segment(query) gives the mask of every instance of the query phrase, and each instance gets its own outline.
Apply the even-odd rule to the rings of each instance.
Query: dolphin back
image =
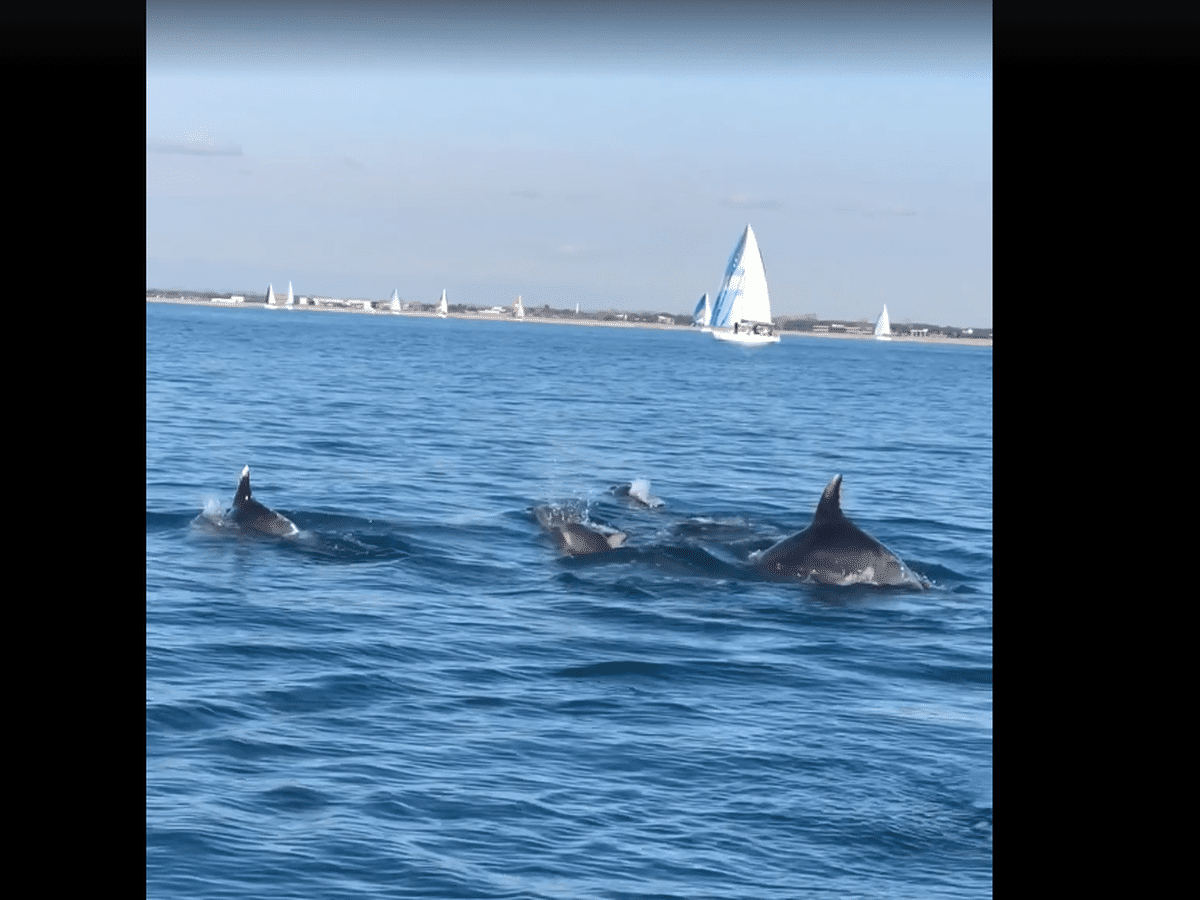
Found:
[[[578,523],[568,523],[554,527],[551,532],[560,548],[571,555],[582,555],[612,550],[622,545],[627,537],[622,531],[607,535]]]
[[[580,511],[557,506],[543,505],[535,508],[534,513],[539,523],[551,536],[560,550],[573,556],[604,552],[620,547],[628,537],[624,532],[605,533],[582,523]]]
[[[249,529],[266,534],[284,537],[298,534],[299,530],[295,524],[285,517],[268,508],[251,497],[250,470],[248,464],[242,471],[232,509],[232,516],[235,522],[244,529]]]
[[[780,541],[753,560],[754,566],[767,576],[826,584],[869,584],[883,586],[910,586],[925,590],[929,583],[915,574],[889,549],[853,524],[841,510],[842,475],[836,475],[824,489],[811,523],[806,529]]]

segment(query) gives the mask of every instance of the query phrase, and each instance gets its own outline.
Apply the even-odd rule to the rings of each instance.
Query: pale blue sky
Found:
[[[893,320],[984,327],[992,324],[990,23],[984,7],[949,4],[940,16],[895,24],[896,5],[854,20],[804,3],[779,24],[752,2],[723,8],[751,10],[729,41],[721,15],[684,28],[670,18],[672,6],[630,4],[609,18],[579,14],[543,27],[545,4],[534,0],[444,12],[443,8],[387,4],[271,6],[215,17],[207,5],[152,4],[147,21],[147,287],[259,291],[293,282],[297,294],[385,299],[397,287],[403,299],[432,303],[444,287],[453,303],[506,304],[521,293],[527,305],[688,312],[702,293],[716,294],[727,259],[747,222],[753,224],[764,257],[774,314],[873,319],[886,301]]]

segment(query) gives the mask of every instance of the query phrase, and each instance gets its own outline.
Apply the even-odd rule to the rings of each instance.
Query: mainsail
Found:
[[[772,324],[765,271],[754,233],[748,224],[728,263],[722,287],[713,309],[710,323],[713,328],[729,328],[742,321]]]
[[[886,305],[885,304],[875,326],[874,333],[876,338],[882,340],[889,340],[891,335],[890,321]]]
[[[272,306],[276,306],[277,304],[275,296],[273,290],[273,284],[269,284],[266,301],[267,305]]]
[[[401,311],[401,303],[398,294],[398,288],[394,289],[393,296],[390,303],[390,308],[392,312],[397,313]]]
[[[513,305],[513,318],[523,319],[525,316],[522,299],[519,294]]]
[[[286,303],[286,307],[290,308],[294,306],[294,296],[293,291],[292,284],[289,280],[288,291]]]
[[[709,296],[706,292],[696,305],[693,315],[693,325],[699,327],[707,327],[711,324],[712,312],[712,308],[709,300]]]
[[[448,306],[445,289],[443,290],[437,307],[437,315],[441,317],[446,317],[448,310]]]

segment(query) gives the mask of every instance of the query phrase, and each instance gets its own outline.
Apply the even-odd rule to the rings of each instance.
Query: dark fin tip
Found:
[[[235,504],[245,501],[251,497],[251,492],[249,478],[249,467],[247,464],[242,471],[235,498]]]
[[[829,516],[836,516],[841,517],[843,514],[840,507],[841,499],[842,474],[837,474],[827,485],[823,492],[813,519]]]

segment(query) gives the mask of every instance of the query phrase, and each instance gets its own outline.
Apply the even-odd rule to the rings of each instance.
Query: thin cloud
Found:
[[[203,132],[193,132],[147,143],[147,148],[150,152],[204,156],[243,156],[241,145],[227,143],[218,143],[209,135]]]
[[[782,207],[777,201],[753,197],[743,194],[735,194],[721,199],[721,205],[734,209],[749,210],[776,210]]]
[[[867,218],[884,217],[908,217],[917,215],[917,211],[907,206],[868,207],[859,205],[850,205],[844,204],[835,207],[835,211],[841,213],[855,213]]]

